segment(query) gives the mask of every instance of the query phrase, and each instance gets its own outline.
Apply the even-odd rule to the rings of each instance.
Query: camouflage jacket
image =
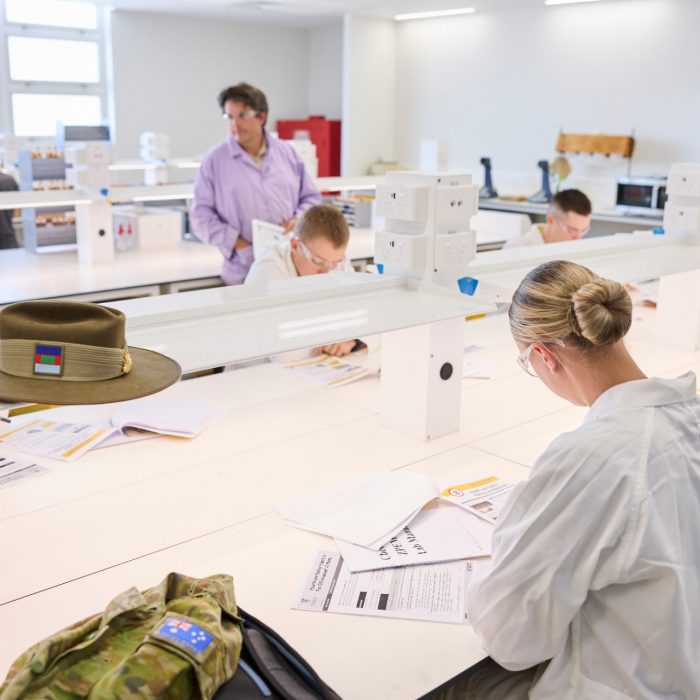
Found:
[[[212,697],[220,685],[233,676],[239,660],[242,639],[231,577],[223,574],[197,580],[173,572],[157,586],[142,592],[133,588],[116,597],[103,613],[85,619],[32,646],[14,662],[0,690],[0,700],[77,700],[84,697],[93,700],[161,699],[168,700],[205,700]]]

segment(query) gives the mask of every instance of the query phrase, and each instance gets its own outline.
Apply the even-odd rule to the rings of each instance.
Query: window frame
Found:
[[[97,2],[97,27],[93,29],[81,29],[22,24],[7,21],[4,0],[0,0],[0,38],[2,45],[0,49],[0,85],[8,86],[0,94],[0,133],[15,133],[15,129],[12,105],[12,96],[16,94],[34,94],[91,95],[100,97],[101,120],[103,124],[108,124],[110,113],[108,82],[107,45],[106,35],[108,28],[107,12]],[[82,41],[96,43],[98,47],[99,82],[94,83],[39,81],[19,81],[10,79],[9,37],[19,37]],[[55,139],[51,136],[32,135],[23,137],[30,143],[53,143]]]

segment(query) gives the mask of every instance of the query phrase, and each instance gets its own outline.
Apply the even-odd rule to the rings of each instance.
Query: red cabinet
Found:
[[[337,120],[328,120],[322,116],[311,116],[305,120],[277,120],[277,131],[280,139],[293,139],[295,131],[307,131],[312,142],[316,147],[318,162],[318,177],[340,176],[340,136],[341,122]]]

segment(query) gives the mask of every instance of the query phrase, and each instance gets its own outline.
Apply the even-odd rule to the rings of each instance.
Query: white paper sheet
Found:
[[[346,483],[279,503],[276,507],[277,512],[294,526],[328,535],[355,544],[376,549],[387,542],[412,519],[424,505],[439,495],[439,490],[435,481],[426,475],[409,472],[392,472],[385,469],[371,472]]]
[[[359,365],[352,364],[336,357],[325,355],[321,355],[300,360],[286,364],[286,367],[305,379],[329,388],[336,388],[358,380],[370,374],[370,370]]]
[[[15,460],[14,458],[0,455],[0,488],[6,487],[16,484],[25,479],[40,475],[50,471],[46,468],[28,461]]]
[[[497,477],[491,476],[476,481],[448,486],[441,491],[441,497],[450,502],[460,506],[491,523],[495,524],[501,509],[507,500],[513,488],[513,484],[502,480]]]
[[[115,428],[105,425],[85,423],[70,423],[41,419],[31,419],[18,424],[15,420],[10,427],[0,422],[0,441],[9,448],[25,453],[69,461],[75,460],[114,432]]]
[[[315,556],[311,568],[292,605],[296,609],[323,612],[330,612],[462,624],[466,621],[465,590],[472,568],[471,562],[465,561],[428,565],[393,568],[353,574],[344,563],[342,556],[336,551],[318,551]]]
[[[471,378],[486,379],[490,378],[492,371],[491,366],[486,357],[483,347],[476,345],[471,345],[464,348],[463,358],[462,375],[463,378]]]
[[[251,219],[253,254],[256,260],[261,258],[272,248],[280,242],[284,241],[289,236],[284,231],[283,227],[278,225],[257,219]]]
[[[461,508],[444,503],[439,505],[430,504],[420,511],[415,518],[394,537],[377,551],[338,540],[336,544],[349,570],[353,573],[399,566],[429,564],[491,555],[491,539],[493,528],[474,515]]]

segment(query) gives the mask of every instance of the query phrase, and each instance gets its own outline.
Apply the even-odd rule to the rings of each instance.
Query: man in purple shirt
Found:
[[[265,130],[268,108],[266,97],[261,91],[244,82],[221,91],[218,100],[224,116],[230,124],[230,136],[226,141],[214,147],[204,156],[195,184],[191,218],[195,234],[203,241],[218,246],[224,257],[222,279],[227,284],[243,283],[253,260],[251,219],[259,219],[284,226],[285,230],[291,231],[301,213],[321,200],[320,194],[307,173],[299,156],[290,145],[270,136]]]

